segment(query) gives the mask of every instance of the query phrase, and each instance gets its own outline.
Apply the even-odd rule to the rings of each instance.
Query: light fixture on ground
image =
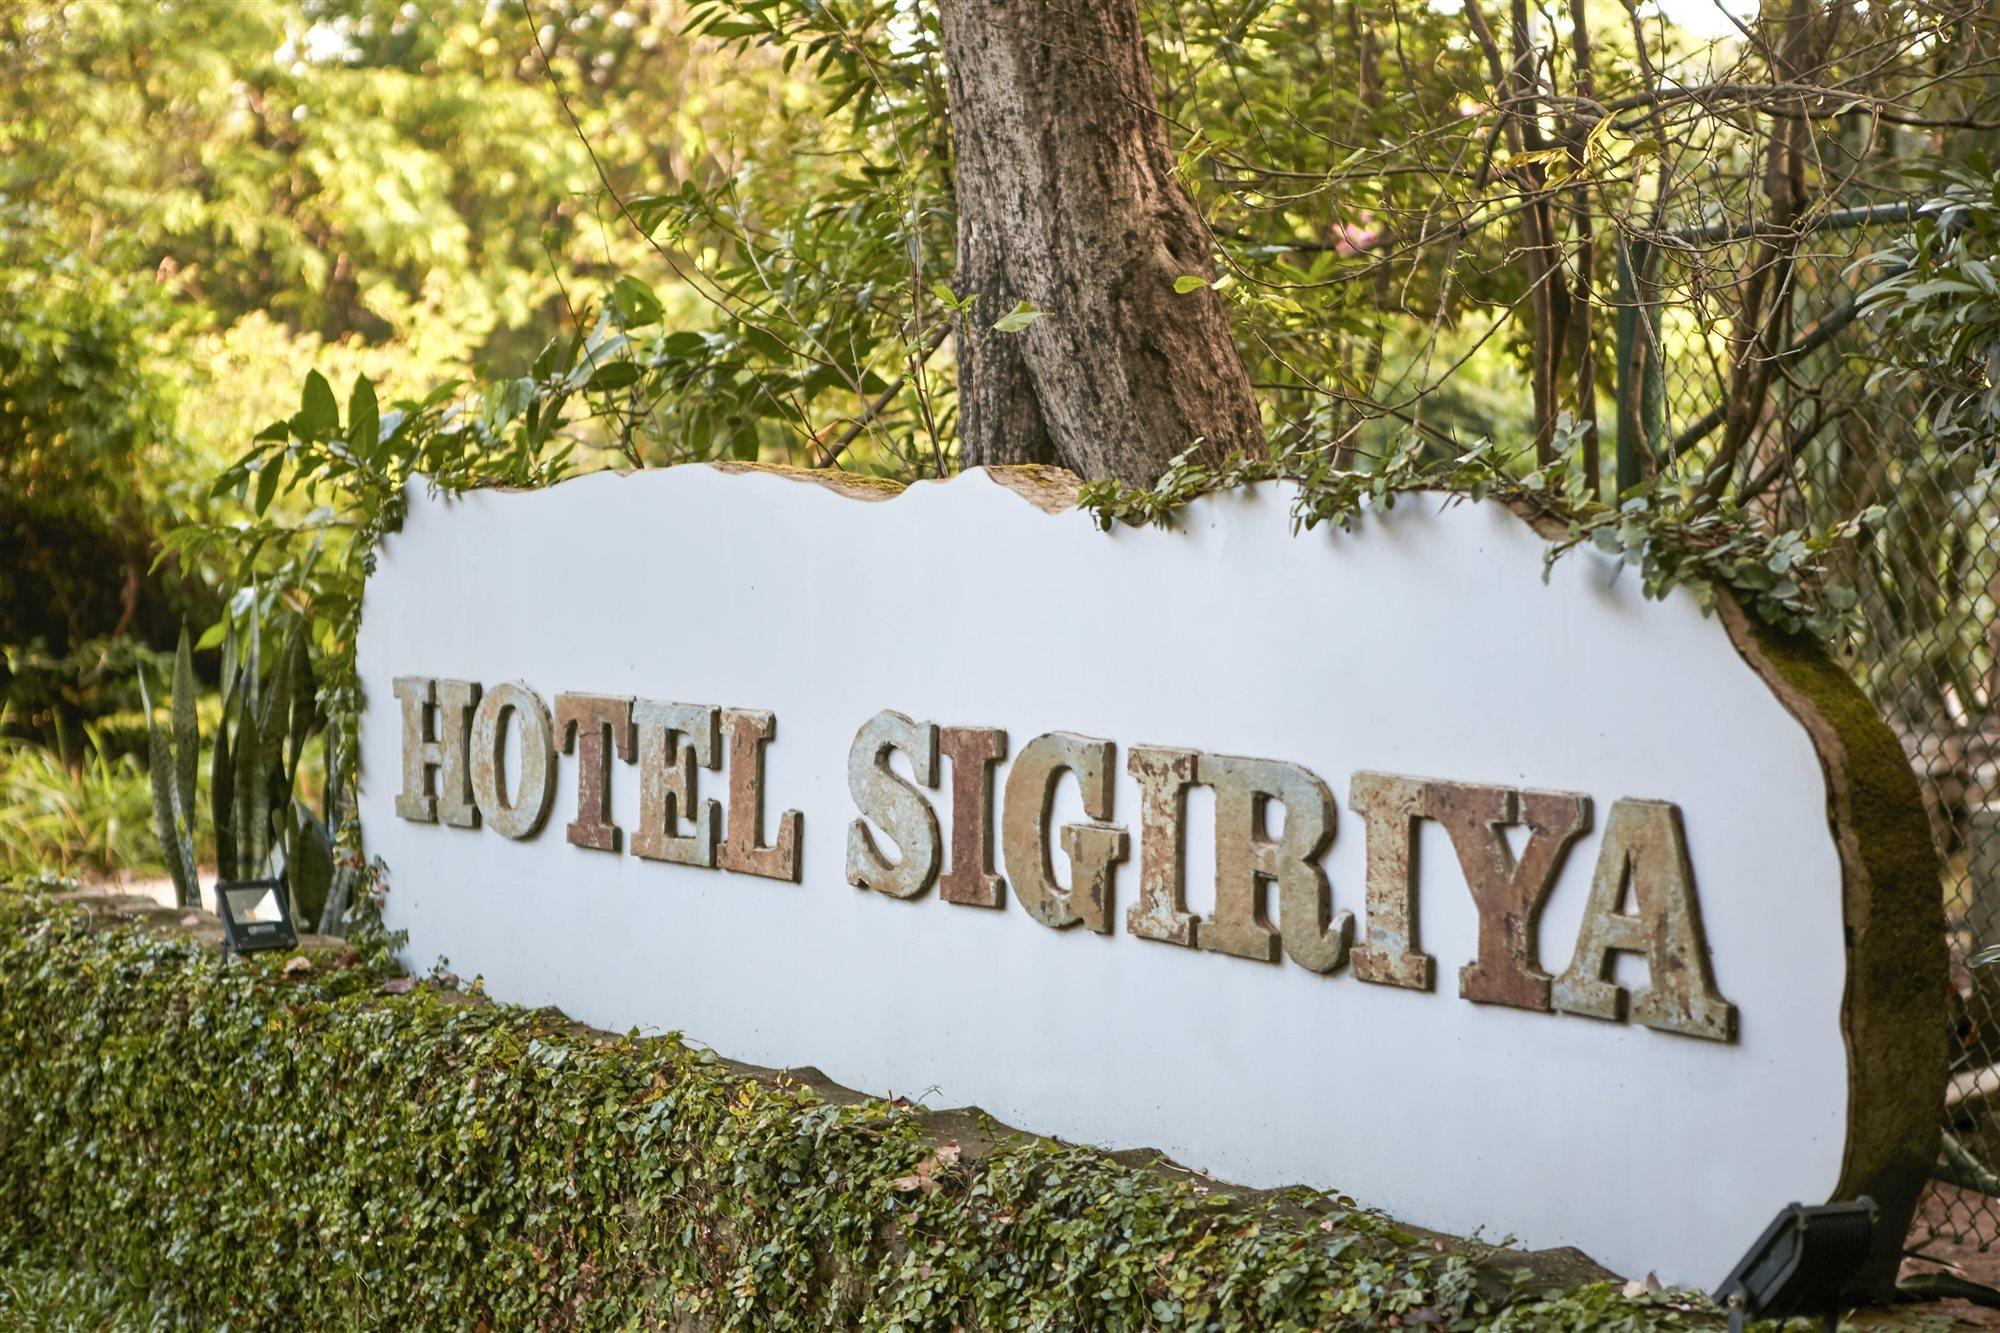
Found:
[[[1728,1312],[1730,1333],[1740,1333],[1748,1319],[1779,1319],[1823,1315],[1826,1330],[1836,1329],[1849,1282],[1868,1257],[1876,1218],[1876,1205],[1864,1195],[1854,1201],[1813,1206],[1792,1204],[1783,1209],[1712,1294]]]
[[[291,913],[288,894],[282,879],[219,882],[216,887],[216,909],[223,928],[224,954],[297,947],[298,938]]]

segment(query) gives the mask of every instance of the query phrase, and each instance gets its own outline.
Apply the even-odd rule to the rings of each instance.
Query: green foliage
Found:
[[[0,1234],[0,1324],[17,1333],[98,1333],[172,1327],[167,1315],[139,1296],[120,1290],[99,1275],[73,1269],[67,1256],[25,1250],[10,1254],[4,1234]]]
[[[82,730],[77,763],[73,767],[50,748],[7,734],[4,715],[0,715],[0,844],[0,881],[25,879],[43,871],[148,874],[160,867],[149,826],[151,807],[147,771],[135,755],[108,740],[104,723],[89,723]]]
[[[218,855],[246,872],[264,862],[273,813],[280,821],[300,917],[337,934],[361,881],[359,831],[354,819],[356,734],[362,700],[355,659],[362,595],[380,538],[400,525],[413,484],[457,492],[484,486],[539,487],[564,476],[573,450],[563,431],[573,402],[587,395],[596,351],[618,336],[601,323],[596,335],[559,338],[537,358],[533,374],[472,394],[449,382],[420,400],[401,399],[384,409],[367,377],[355,378],[344,415],[330,384],[316,372],[309,373],[295,413],[264,428],[255,444],[213,482],[212,494],[244,506],[248,519],[187,525],[167,535],[166,547],[191,564],[223,563],[235,588],[229,611],[202,641],[224,649],[225,722],[213,765],[218,812]],[[323,730],[321,813],[292,796],[308,732]]]
[[[319,923],[323,933],[340,933],[352,885],[353,866],[336,866],[336,848],[343,832],[347,776],[331,765],[323,820],[295,793],[304,752],[318,715],[318,699],[305,636],[306,618],[291,614],[280,652],[267,660],[262,609],[254,587],[248,600],[248,622],[240,637],[233,619],[223,623],[221,709],[210,747],[209,803],[218,877],[224,881],[266,878],[285,871],[297,919]],[[155,827],[180,906],[197,907],[200,901],[195,850],[200,752],[196,704],[198,690],[188,637],[184,629],[176,652],[169,729],[159,726],[143,675],[140,681],[149,734],[149,767]]]
[[[160,849],[181,906],[189,909],[200,905],[194,838],[196,811],[195,771],[199,751],[194,680],[188,638],[183,629],[176,654],[171,712],[171,732],[160,727],[154,717],[154,707],[143,673],[139,680],[149,732],[148,769]]]
[[[1616,506],[1596,499],[1594,485],[1560,452],[1554,463],[1538,468],[1520,451],[1510,454],[1487,442],[1454,457],[1435,458],[1432,443],[1411,432],[1398,450],[1374,471],[1340,470],[1326,449],[1280,448],[1270,459],[1235,458],[1215,469],[1184,453],[1152,489],[1106,480],[1085,484],[1079,501],[1107,530],[1115,524],[1171,523],[1175,511],[1202,494],[1258,481],[1282,479],[1296,486],[1291,508],[1294,532],[1329,523],[1349,529],[1367,508],[1392,509],[1399,497],[1436,492],[1448,503],[1494,497],[1557,529],[1545,557],[1547,565],[1587,545],[1637,570],[1645,596],[1662,599],[1676,588],[1688,588],[1709,608],[1716,588],[1727,589],[1765,621],[1789,631],[1809,630],[1826,639],[1838,638],[1853,627],[1854,592],[1827,579],[1832,557],[1882,517],[1875,509],[1820,531],[1769,533],[1727,503],[1717,507],[1694,495],[1651,482],[1631,489]]]
[[[0,897],[0,1246],[32,1243],[111,1276],[193,1327],[664,1327],[683,1314],[722,1328],[1163,1328],[1486,1327],[1518,1291],[1337,1195],[1239,1199],[1053,1142],[1006,1141],[976,1161],[928,1138],[919,1112],[875,1100],[838,1106],[791,1082],[750,1080],[675,1039],[610,1038],[568,1026],[552,1014],[481,1004],[430,986],[385,997],[381,956],[329,960],[305,976],[253,958],[224,964],[194,945],[132,929],[90,929],[79,913],[32,899]],[[1676,1327],[1667,1306],[1594,1288],[1541,1301],[1511,1327]]]
[[[173,443],[174,389],[151,361],[165,315],[155,292],[67,249],[47,213],[12,204],[0,190],[0,413],[0,701],[16,726],[65,751],[64,734],[89,719],[132,708],[131,664],[169,643],[180,614],[199,614],[200,598],[171,571],[153,567],[152,536],[166,521],[158,487],[133,482],[161,463],[171,472],[190,465]]]
[[[1990,478],[2000,431],[2000,169],[1975,153],[1963,167],[1934,172],[1941,189],[1902,236],[1863,263],[1884,275],[1865,292],[1863,308],[1882,321],[1899,353],[1896,362],[1877,371],[1870,385],[1892,380],[1917,390],[1929,413],[1931,435],[1948,453],[1974,452]]]

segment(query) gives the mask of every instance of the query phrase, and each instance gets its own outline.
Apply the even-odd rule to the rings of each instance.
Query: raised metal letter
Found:
[[[548,707],[536,692],[521,682],[497,685],[483,696],[474,715],[470,741],[473,796],[487,827],[509,838],[522,840],[538,832],[547,818],[553,799],[555,782],[554,731]],[[510,714],[519,733],[520,769],[515,797],[510,801],[506,795],[503,768],[505,721]]]
[[[796,810],[782,812],[776,844],[763,846],[764,745],[775,737],[775,717],[768,712],[724,708],[721,719],[728,746],[728,799],[724,836],[716,859],[723,870],[797,883],[800,872],[799,841],[803,815]]]
[[[1197,917],[1187,909],[1185,881],[1187,788],[1197,782],[1197,751],[1144,746],[1134,748],[1128,756],[1128,770],[1141,785],[1139,898],[1126,914],[1127,930],[1135,936],[1191,948]]]
[[[1280,940],[1292,961],[1318,972],[1332,972],[1345,962],[1353,931],[1353,913],[1331,911],[1329,885],[1317,859],[1333,835],[1334,811],[1331,794],[1316,776],[1297,765],[1278,761],[1202,754],[1197,765],[1199,781],[1215,789],[1216,905],[1213,917],[1195,925],[1195,942],[1203,949],[1261,961],[1277,962]],[[1264,883],[1275,882],[1279,888],[1279,928],[1270,926],[1265,908]],[[1283,833],[1274,840],[1265,828],[1269,804],[1275,800],[1284,808]]]
[[[1110,931],[1114,866],[1126,856],[1129,839],[1124,828],[1109,824],[1114,798],[1114,743],[1067,733],[1048,733],[1029,742],[1013,765],[1006,784],[1002,822],[1002,843],[1007,876],[1022,907],[1036,920],[1057,930],[1080,924],[1101,933]],[[1074,773],[1080,786],[1084,810],[1091,823],[1065,825],[1059,835],[1071,863],[1071,886],[1066,889],[1056,882],[1052,869],[1048,833],[1057,782],[1065,769]]]
[[[934,788],[938,778],[938,728],[932,723],[916,723],[903,714],[884,709],[861,727],[849,751],[848,786],[859,815],[849,826],[846,871],[849,884],[897,898],[913,898],[925,892],[937,878],[941,841],[936,815],[918,787],[894,771],[889,762],[892,749],[908,755],[917,784]],[[892,862],[880,852],[867,826],[871,819],[893,840],[901,859]]]
[[[634,701],[632,716],[636,733],[640,786],[639,824],[631,838],[631,852],[643,858],[702,867],[715,866],[721,807],[715,800],[697,802],[696,766],[714,770],[720,765],[718,708],[644,700]],[[694,823],[694,831],[685,835],[677,830],[684,819]]]
[[[940,897],[952,903],[997,908],[1003,906],[1005,882],[994,870],[993,823],[994,767],[1007,753],[1007,733],[991,727],[945,727],[940,732],[941,752],[950,764],[952,805],[949,864],[940,880]]]
[[[555,720],[564,753],[578,753],[578,813],[566,828],[567,841],[579,847],[614,852],[619,850],[621,831],[611,820],[609,750],[615,746],[617,757],[630,764],[636,757],[631,698],[560,693],[555,700]]]
[[[393,689],[400,702],[403,734],[403,787],[394,804],[398,816],[414,822],[441,822],[455,827],[476,828],[479,816],[473,802],[467,752],[470,715],[479,698],[479,684],[465,680],[397,677]],[[431,772],[437,772],[437,791],[432,795]]]
[[[1435,960],[1420,949],[1416,905],[1417,848],[1414,823],[1424,815],[1425,781],[1376,772],[1355,773],[1350,785],[1349,807],[1365,817],[1366,901],[1366,939],[1353,950],[1354,973],[1362,981],[1428,991],[1434,987]]]
[[[1428,783],[1426,813],[1443,825],[1451,839],[1479,915],[1477,960],[1460,968],[1460,995],[1467,1000],[1543,1012],[1550,1009],[1550,977],[1538,963],[1537,921],[1571,845],[1590,826],[1592,805],[1586,795],[1448,782]],[[1504,826],[1522,823],[1531,831],[1518,863],[1504,834]]]
[[[1734,1040],[1736,1009],[1716,992],[1701,924],[1694,881],[1678,807],[1661,801],[1622,799],[1611,810],[1575,953],[1567,971],[1553,983],[1553,1006],[1563,1012],[1614,1020],[1625,1016],[1627,992],[1611,980],[1614,950],[1644,954],[1647,960],[1650,986],[1630,992],[1630,1017],[1649,1027],[1719,1041]],[[1636,900],[1637,914],[1622,912],[1628,885]]]

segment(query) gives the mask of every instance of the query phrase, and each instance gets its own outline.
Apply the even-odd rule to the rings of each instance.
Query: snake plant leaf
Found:
[[[262,711],[262,626],[260,589],[252,583],[248,600],[249,615],[244,656],[238,675],[233,790],[236,811],[237,869],[239,878],[259,877],[267,858],[269,839],[269,798],[264,749],[258,744]]]
[[[331,838],[337,841],[341,833],[344,821],[345,769],[344,747],[340,742],[333,728],[327,731],[325,792],[323,801],[325,822]]]
[[[256,708],[256,678],[247,670],[240,675],[232,750],[232,795],[235,809],[236,877],[253,879],[259,875],[268,845],[269,798],[264,752],[259,742]]]
[[[226,608],[224,614],[226,627],[222,645],[221,691],[225,701],[233,692],[240,649],[235,623],[233,608]]]
[[[302,761],[305,746],[314,720],[316,696],[316,684],[309,647],[304,632],[304,621],[302,617],[294,630],[289,651],[291,712],[289,746],[286,762],[287,790],[291,788],[290,777],[295,776]]]
[[[223,709],[212,744],[210,786],[210,801],[219,876],[224,879],[238,879],[236,828],[231,738],[234,698],[234,691],[225,686]]]
[[[359,872],[353,865],[337,864],[321,916],[318,928],[319,933],[332,936],[343,935],[345,919]]]
[[[257,720],[256,739],[263,749],[267,778],[285,778],[284,796],[288,800],[290,790],[287,743],[291,727],[291,706],[293,677],[290,669],[293,655],[298,649],[298,641],[295,634],[288,643],[274,671]]]
[[[182,820],[174,778],[174,748],[170,735],[158,725],[149,689],[142,671],[140,681],[142,704],[146,713],[149,745],[149,772],[155,828],[164,861],[176,889],[177,902],[183,907],[197,906],[199,902],[198,884],[195,879],[191,851],[182,832]]]
[[[290,834],[291,850],[287,866],[294,918],[301,923],[315,923],[323,916],[335,873],[334,852],[326,828],[304,803],[295,800],[292,805]]]
[[[269,872],[278,838],[274,821],[288,814],[289,777],[284,768],[284,744],[289,721],[290,678],[281,659],[268,684],[263,681],[259,667],[260,652],[253,642],[237,746],[247,757],[239,763],[236,775],[239,803],[244,813],[237,832],[247,875],[258,878]]]
[[[197,807],[197,776],[199,764],[199,737],[196,711],[198,688],[193,668],[189,637],[184,624],[180,633],[175,662],[171,702],[174,760],[173,772],[185,825],[191,832]]]

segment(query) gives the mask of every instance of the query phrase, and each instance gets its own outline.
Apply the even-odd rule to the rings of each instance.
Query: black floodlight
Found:
[[[225,953],[248,953],[263,950],[298,947],[298,937],[290,912],[288,897],[281,879],[222,882],[216,886],[216,907],[223,927]]]
[[[1783,1209],[1712,1295],[1728,1311],[1730,1333],[1740,1333],[1748,1319],[1785,1319],[1798,1316],[1823,1315],[1826,1330],[1836,1329],[1848,1284],[1869,1256],[1877,1211],[1872,1199],[1864,1196],[1850,1202],[1811,1206],[1792,1204]]]

